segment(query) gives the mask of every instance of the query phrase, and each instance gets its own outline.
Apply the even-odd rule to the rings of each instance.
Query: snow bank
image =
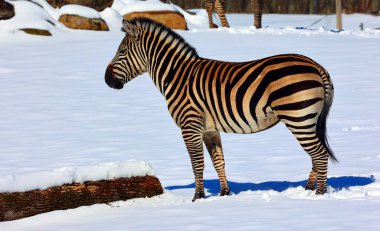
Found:
[[[134,12],[139,12],[164,11],[171,11],[178,12],[177,8],[172,5],[174,4],[165,4],[161,2],[158,0],[149,0],[145,1],[138,1],[128,4],[123,8],[119,11],[121,15],[125,15]]]
[[[151,176],[155,174],[151,166],[147,163],[143,161],[127,161],[123,162],[114,162],[83,166],[73,167],[65,167],[48,171],[43,171],[20,175],[16,175],[0,176],[0,192],[21,192],[39,189],[43,190],[44,189],[55,186],[72,183],[82,183],[86,181],[91,181],[108,180],[118,178],[150,175]]]
[[[99,12],[91,8],[77,5],[66,5],[58,9],[53,8],[46,0],[32,0],[37,4],[27,1],[12,1],[15,7],[16,16],[9,20],[4,20],[0,21],[0,36],[6,33],[13,33],[22,28],[31,28],[48,30],[54,34],[57,30],[61,30],[73,33],[73,30],[67,30],[58,20],[62,14],[70,14],[77,15],[88,18],[101,18],[105,20],[111,31],[119,31],[122,26],[123,15],[133,12],[152,11],[172,11],[181,13],[185,18],[187,25],[191,32],[202,32],[207,31],[228,32],[233,34],[274,35],[278,36],[285,35],[297,35],[310,37],[324,35],[353,36],[371,38],[380,38],[380,30],[376,29],[380,23],[380,18],[376,16],[355,14],[343,16],[344,26],[344,31],[338,33],[333,31],[335,23],[333,15],[326,17],[318,23],[310,27],[306,26],[322,16],[314,15],[309,16],[301,15],[289,15],[285,16],[277,15],[264,15],[264,28],[258,30],[252,26],[252,19],[234,22],[234,19],[239,16],[235,14],[226,15],[231,22],[232,28],[228,28],[208,29],[208,20],[206,11],[202,9],[194,10],[195,15],[189,14],[188,12],[173,4],[165,4],[158,0],[148,0],[144,1],[136,0],[115,0],[111,7]],[[271,17],[284,17],[285,20],[271,22]],[[362,32],[358,26],[360,22],[364,22],[365,28]],[[215,23],[220,24],[216,19]],[[253,15],[249,14],[250,18]]]
[[[184,16],[187,23],[187,25],[190,30],[199,29],[209,29],[209,25],[208,18],[206,10],[199,10],[195,11],[196,14],[194,15],[190,14],[181,8],[171,3],[170,3],[172,6],[176,8],[178,12],[179,12]]]
[[[288,35],[304,36],[308,37],[321,36],[328,36],[332,35],[341,36],[350,36],[369,38],[380,38],[380,30],[376,29],[366,29],[362,31],[354,30],[347,30],[338,32],[333,30],[327,30],[321,27],[317,29],[309,29],[299,28],[292,26],[287,26],[283,28],[271,27],[257,29],[253,26],[240,26],[229,28],[220,27],[216,29],[208,29],[208,25],[206,28],[199,24],[195,23],[189,25],[197,25],[194,27],[190,27],[192,32],[206,32],[210,31],[221,32],[227,32],[233,34],[261,35],[273,35],[277,36]],[[185,17],[187,21],[189,19]]]
[[[106,22],[108,26],[111,31],[116,31],[120,32],[120,28],[122,27],[122,23],[123,18],[119,13],[119,12],[112,8],[107,8],[100,12],[101,19],[102,17]]]
[[[193,28],[202,29],[206,29],[208,24],[207,17],[205,14],[192,16],[174,4],[165,4],[158,0],[149,0],[145,1],[133,0],[115,0],[112,6],[100,12],[88,7],[77,5],[65,5],[60,8],[54,8],[45,0],[33,0],[32,2],[28,1],[12,1],[12,3],[15,7],[16,16],[9,20],[0,21],[0,34],[7,32],[13,33],[22,28],[31,28],[48,30],[54,33],[55,30],[64,30],[66,29],[62,24],[58,22],[59,17],[64,14],[76,15],[88,18],[101,18],[105,20],[111,31],[119,31],[122,26],[122,16],[131,12],[156,11],[167,11],[182,12],[185,16],[187,22],[192,30]],[[66,30],[71,32],[73,30]]]
[[[4,20],[0,21],[0,34],[7,31],[9,32],[13,32],[22,28],[31,28],[49,30],[54,27],[49,21],[53,23],[55,22],[55,19],[47,12],[42,8],[35,4],[31,2],[25,1],[12,1],[13,6],[14,5],[16,13],[14,17],[8,20]]]
[[[91,8],[79,5],[65,5],[59,9],[58,12],[57,17],[58,19],[61,15],[66,14],[76,15],[88,18],[100,18],[100,14],[95,10]]]

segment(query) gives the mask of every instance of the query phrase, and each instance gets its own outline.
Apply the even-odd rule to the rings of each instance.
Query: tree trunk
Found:
[[[52,187],[45,190],[36,190],[24,192],[4,193],[0,193],[0,221],[6,221],[18,219],[56,210],[61,210],[75,208],[82,206],[87,206],[99,203],[107,203],[121,200],[125,200],[134,198],[149,197],[155,196],[163,193],[163,189],[158,179],[154,176],[139,176],[141,177],[121,178],[109,180],[93,181],[89,181],[82,183],[77,183],[67,184],[60,186]]]

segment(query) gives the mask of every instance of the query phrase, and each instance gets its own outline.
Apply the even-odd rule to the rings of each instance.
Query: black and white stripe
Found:
[[[326,120],[333,98],[333,86],[327,71],[317,63],[305,56],[294,54],[286,54],[273,56],[254,61],[235,63],[207,59],[199,57],[195,49],[185,42],[183,38],[164,26],[147,19],[137,19],[124,22],[125,36],[116,55],[107,68],[105,79],[107,84],[112,88],[121,89],[123,85],[135,77],[143,73],[148,72],[159,91],[166,98],[168,109],[175,122],[180,128],[189,153],[195,177],[196,187],[194,200],[204,197],[203,176],[204,162],[203,143],[205,143],[219,177],[221,188],[221,196],[230,193],[225,173],[225,166],[222,146],[219,132],[236,133],[253,133],[265,130],[282,121],[294,135],[304,149],[311,157],[313,166],[305,189],[314,189],[317,183],[316,194],[322,194],[326,192],[328,158],[337,161],[327,142],[326,135]]]

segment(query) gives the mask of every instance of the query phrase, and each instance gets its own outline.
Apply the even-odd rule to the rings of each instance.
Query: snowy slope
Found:
[[[362,32],[357,26],[362,22],[369,28],[377,27],[380,23],[379,17],[352,15],[344,17],[346,31],[339,34],[317,29],[326,24],[326,20],[315,26],[316,31],[296,30],[295,27],[308,25],[322,16],[264,15],[264,26],[270,26],[262,30],[251,29],[252,15],[228,15],[232,29],[178,31],[202,56],[215,59],[235,61],[250,60],[281,53],[299,53],[309,56],[324,66],[330,72],[335,88],[335,97],[328,123],[328,130],[331,146],[340,160],[339,164],[329,166],[329,191],[327,195],[317,196],[302,189],[311,167],[310,159],[282,123],[264,132],[248,135],[221,134],[225,154],[227,175],[233,195],[228,197],[218,197],[217,176],[207,155],[205,174],[207,199],[191,203],[194,186],[194,180],[190,162],[178,128],[174,124],[166,108],[165,102],[150,80],[148,75],[144,75],[128,84],[122,91],[111,90],[104,82],[105,68],[113,56],[123,36],[121,32],[58,31],[56,36],[45,38],[32,36],[21,33],[0,35],[0,176],[29,174],[64,167],[123,161],[133,159],[144,160],[151,164],[166,190],[163,195],[149,199],[140,199],[108,205],[98,205],[63,211],[57,211],[16,221],[0,223],[0,230],[238,230],[377,230],[380,225],[380,103],[380,58],[380,36],[377,30],[369,29]]]

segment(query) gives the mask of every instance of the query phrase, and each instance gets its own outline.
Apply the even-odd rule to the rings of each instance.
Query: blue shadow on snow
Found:
[[[279,192],[285,191],[287,189],[301,186],[304,187],[307,181],[305,180],[303,181],[294,182],[282,181],[271,181],[259,183],[243,183],[228,181],[230,187],[231,193],[237,194],[244,191],[254,191],[273,190]],[[327,184],[333,188],[338,191],[348,187],[357,186],[364,186],[375,182],[376,178],[372,175],[368,177],[352,176],[332,177],[327,179]],[[220,190],[219,179],[206,179],[204,182],[205,190],[206,190],[213,195],[218,195]],[[195,183],[190,183],[192,184],[184,185],[169,186],[164,189],[170,190],[183,189],[195,188]]]

